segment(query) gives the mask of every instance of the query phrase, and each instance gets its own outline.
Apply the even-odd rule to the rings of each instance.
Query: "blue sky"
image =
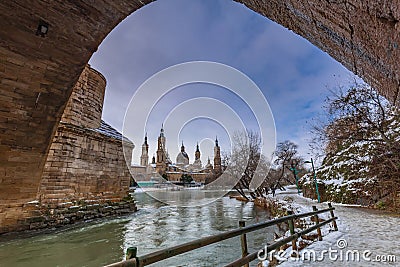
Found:
[[[291,140],[298,144],[300,153],[308,158],[308,122],[320,112],[323,101],[328,92],[327,88],[348,84],[354,75],[339,63],[304,39],[279,25],[235,2],[224,0],[160,0],[148,5],[129,16],[108,35],[91,59],[89,63],[107,78],[107,86],[103,114],[103,118],[118,130],[122,130],[124,115],[131,98],[140,85],[157,72],[176,64],[198,60],[222,63],[232,67],[244,73],[259,87],[268,102],[275,120],[277,141]],[[182,102],[195,97],[207,97],[217,99],[228,105],[245,121],[246,127],[251,128],[255,121],[250,108],[239,98],[223,88],[214,85],[197,83],[182,86],[162,97],[153,110],[146,130],[149,136],[151,154],[155,153],[155,142],[159,132],[160,125],[171,111]],[[212,140],[219,134],[222,149],[229,147],[229,139],[222,126],[211,120],[199,118],[185,125],[177,139],[183,139],[192,162],[196,141],[200,142],[203,155],[202,160],[212,155]],[[169,151],[173,162],[178,151],[178,143],[170,143]],[[136,148],[140,150],[141,143],[135,143]],[[142,136],[144,128],[137,133]]]

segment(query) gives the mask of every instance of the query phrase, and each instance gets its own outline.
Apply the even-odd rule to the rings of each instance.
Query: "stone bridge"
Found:
[[[44,166],[51,142],[73,87],[89,59],[106,36],[119,22],[134,11],[152,1],[146,0],[127,0],[105,1],[68,0],[40,1],[13,0],[0,2],[0,204],[0,226],[8,225],[10,230],[18,222],[7,217],[10,211],[22,218],[29,215],[17,207],[37,198]],[[249,8],[296,32],[330,55],[350,70],[364,79],[394,103],[399,104],[400,65],[398,62],[400,58],[400,0],[267,0],[240,0]],[[48,26],[48,32],[41,33],[39,23]]]

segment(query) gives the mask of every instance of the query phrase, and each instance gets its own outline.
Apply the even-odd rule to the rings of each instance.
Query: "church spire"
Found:
[[[200,152],[198,142],[197,143],[195,155],[195,161],[198,160],[200,160]]]
[[[164,133],[163,122],[161,128],[160,133],[160,137],[163,137],[164,135]]]
[[[158,145],[156,163],[156,171],[161,175],[165,174],[165,172],[169,163],[168,161],[166,147],[166,137],[164,136],[164,132],[163,123],[161,127],[160,135],[158,138]]]
[[[214,151],[214,170],[216,175],[218,175],[222,173],[221,159],[220,148],[218,144],[218,140],[216,136]]]
[[[185,152],[185,148],[182,140],[181,152]]]
[[[142,166],[146,166],[148,165],[148,161],[149,155],[148,157],[149,146],[147,142],[147,132],[145,135],[144,142],[142,146],[142,153],[140,159],[140,165]]]

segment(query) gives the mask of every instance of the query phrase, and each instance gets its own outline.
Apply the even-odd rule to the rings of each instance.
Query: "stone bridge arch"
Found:
[[[89,59],[105,37],[117,24],[134,11],[152,1],[146,0],[91,1],[77,0],[31,1],[16,0],[0,2],[0,201],[0,225],[13,225],[27,214],[23,208],[25,204],[35,198],[49,147],[56,128],[73,87]],[[399,104],[400,65],[398,61],[400,57],[400,4],[398,0],[385,0],[379,1],[365,0],[272,0],[268,1],[254,0],[238,0],[249,8],[269,18],[299,34],[340,62],[351,71],[363,78],[394,103]],[[40,20],[49,25],[48,31],[44,38],[36,34]]]

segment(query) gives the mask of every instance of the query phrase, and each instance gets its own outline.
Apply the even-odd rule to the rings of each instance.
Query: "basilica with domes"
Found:
[[[174,164],[170,158],[166,145],[166,137],[162,126],[158,139],[156,152],[152,159],[151,163],[149,163],[149,146],[146,133],[142,147],[140,162],[140,166],[132,166],[133,174],[135,180],[147,180],[162,177],[170,182],[177,183],[181,183],[184,177],[190,177],[191,180],[195,182],[204,184],[209,183],[216,179],[222,173],[221,156],[220,148],[218,144],[218,139],[215,140],[213,165],[208,157],[207,164],[203,165],[200,158],[201,154],[198,142],[197,143],[194,157],[194,161],[190,164],[190,156],[186,153],[183,141],[181,147]]]

